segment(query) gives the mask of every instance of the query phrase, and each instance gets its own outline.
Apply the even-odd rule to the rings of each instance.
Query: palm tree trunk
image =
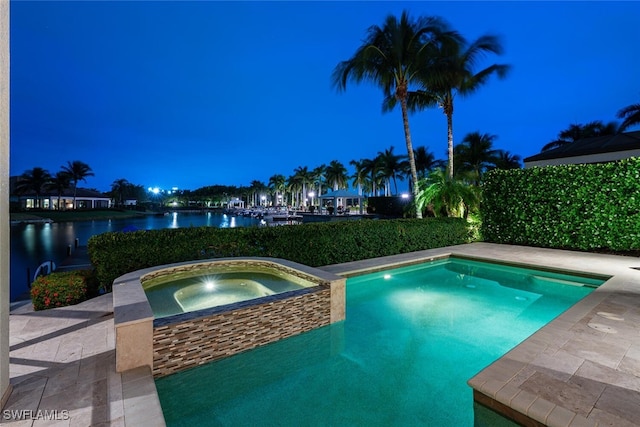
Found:
[[[73,203],[73,207],[75,211],[77,208],[76,202],[77,186],[77,181],[78,180],[74,181],[74,188]]]
[[[450,179],[453,179],[454,173],[454,164],[453,141],[453,127],[452,123],[453,109],[453,104],[452,95],[450,92],[445,99],[444,112],[447,117],[448,139],[448,174]]]
[[[406,144],[409,160],[413,184],[413,188],[414,204],[418,199],[418,195],[419,195],[417,183],[418,179],[417,176],[417,172],[411,138],[409,126],[406,97],[402,97],[400,100],[402,113],[403,122]],[[422,213],[420,209],[416,209],[416,216],[418,219],[422,219]]]

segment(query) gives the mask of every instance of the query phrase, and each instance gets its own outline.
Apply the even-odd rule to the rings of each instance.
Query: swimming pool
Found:
[[[450,258],[445,260],[353,277],[347,281],[347,313],[345,321],[184,372],[158,379],[156,383],[167,425],[172,426],[200,424],[221,425],[474,425],[472,392],[465,381],[592,291],[602,280]]]

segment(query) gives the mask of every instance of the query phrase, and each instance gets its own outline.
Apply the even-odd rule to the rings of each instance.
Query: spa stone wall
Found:
[[[229,356],[288,337],[302,333],[331,323],[331,289],[327,284],[263,298],[263,302],[257,305],[238,303],[223,310],[212,309],[154,320],[153,337],[153,377],[161,377]]]

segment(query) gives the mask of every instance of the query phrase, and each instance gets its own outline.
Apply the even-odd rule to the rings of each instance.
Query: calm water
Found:
[[[156,383],[168,426],[276,426],[387,426],[391,425],[474,426],[472,391],[466,381],[594,289],[580,284],[598,285],[602,281],[590,281],[531,270],[454,260],[404,268],[352,278],[347,281],[347,313],[344,321],[197,368],[159,379]]]
[[[259,220],[242,217],[233,217],[221,214],[207,213],[200,214],[177,213],[164,216],[149,216],[141,218],[93,221],[66,222],[46,224],[26,224],[10,225],[11,247],[10,273],[11,277],[10,297],[12,301],[24,298],[36,268],[43,262],[51,260],[58,264],[65,258],[68,245],[74,245],[75,239],[79,239],[79,245],[86,245],[89,238],[94,235],[114,231],[121,231],[127,227],[135,227],[142,230],[199,226],[218,227],[222,228],[252,226],[259,224]],[[30,270],[30,279],[27,278],[27,269]]]

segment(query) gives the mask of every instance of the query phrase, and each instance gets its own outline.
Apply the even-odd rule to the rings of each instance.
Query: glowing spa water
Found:
[[[235,303],[308,287],[315,284],[298,277],[280,272],[257,268],[237,267],[211,267],[213,268],[171,274],[143,281],[143,286],[155,318],[165,317],[177,314]]]
[[[472,391],[466,381],[585,296],[604,281],[451,258],[446,260],[380,272],[347,279],[347,320],[155,381],[168,426],[258,426],[273,425],[302,426],[387,426],[391,425],[474,426]],[[477,426],[484,421],[476,419]]]

